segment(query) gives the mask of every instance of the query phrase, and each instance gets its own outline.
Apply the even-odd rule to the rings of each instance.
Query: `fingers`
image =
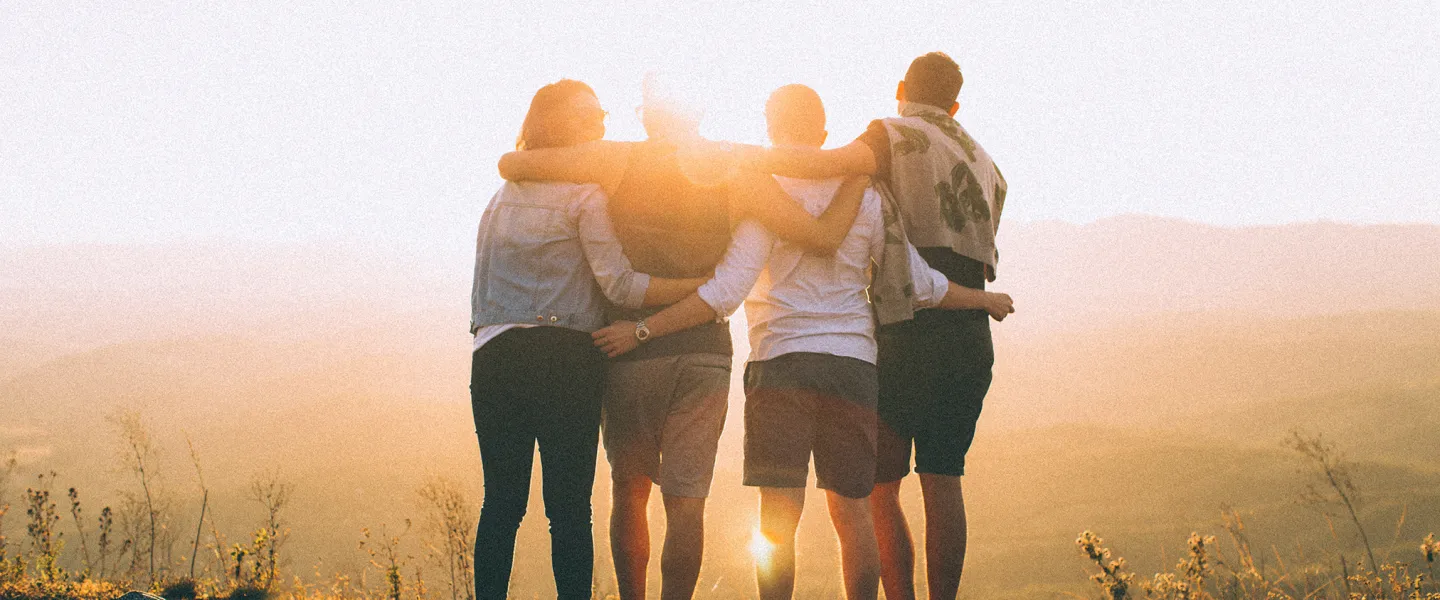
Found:
[[[1015,312],[1014,304],[1012,297],[1004,293],[992,292],[991,301],[992,299],[991,307],[987,309],[993,319],[997,321],[1003,321],[1004,317]]]
[[[635,345],[625,341],[615,340],[613,341],[608,341],[601,349],[608,357],[613,358],[626,353],[634,349]]]
[[[593,344],[609,357],[613,358],[633,350],[636,345],[633,336],[616,327],[612,326],[592,333]]]

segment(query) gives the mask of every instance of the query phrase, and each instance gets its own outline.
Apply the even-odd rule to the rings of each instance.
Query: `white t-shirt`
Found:
[[[808,256],[801,248],[780,240],[754,222],[743,222],[735,231],[733,244],[716,269],[715,278],[696,291],[718,314],[727,315],[743,300],[749,325],[750,361],[767,360],[790,352],[814,352],[850,357],[872,363],[876,362],[875,321],[866,293],[871,280],[870,264],[883,253],[884,229],[880,196],[873,189],[866,192],[854,224],[834,256]],[[815,217],[823,213],[843,181],[777,178],[783,189]],[[938,305],[950,285],[945,276],[929,266],[912,246],[910,259],[915,305],[923,308]]]

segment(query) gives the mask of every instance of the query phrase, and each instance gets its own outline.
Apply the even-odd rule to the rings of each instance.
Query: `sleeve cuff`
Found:
[[[646,293],[650,284],[651,278],[649,274],[636,272],[634,273],[622,307],[630,309],[637,309],[643,306]]]
[[[918,295],[916,304],[922,308],[932,308],[940,305],[949,289],[949,280],[940,272],[932,268],[927,268],[927,275],[930,280],[930,293],[922,297]]]
[[[696,291],[697,296],[716,314],[717,319],[725,317],[734,312],[738,305],[727,310],[723,300],[724,293],[717,289],[719,287],[713,279],[700,286]]]

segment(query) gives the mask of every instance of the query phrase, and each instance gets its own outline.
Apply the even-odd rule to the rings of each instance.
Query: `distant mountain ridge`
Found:
[[[1165,218],[1132,215],[1109,218],[1083,225],[1043,221],[1000,228],[1001,263],[995,289],[1013,293],[1017,303],[1016,328],[1071,326],[1090,320],[1115,321],[1146,314],[1233,311],[1287,317],[1397,309],[1432,309],[1440,306],[1440,224],[1353,225],[1323,222],[1240,228],[1221,227]]]
[[[285,245],[225,242],[138,246],[79,245],[0,249],[0,329],[9,340],[74,351],[124,341],[233,333],[268,333],[296,337],[363,328],[377,320],[404,319],[442,338],[464,338],[473,257],[470,239],[441,241],[422,240],[411,246],[378,246],[363,240]],[[1056,222],[1006,223],[1001,227],[999,279],[990,288],[1014,295],[1019,313],[999,328],[1012,334],[1110,325],[1148,315],[1235,311],[1264,316],[1291,317],[1364,311],[1440,308],[1440,225],[1351,225],[1321,222],[1259,227],[1229,228],[1133,214],[1080,225]],[[0,378],[18,368],[0,359]]]

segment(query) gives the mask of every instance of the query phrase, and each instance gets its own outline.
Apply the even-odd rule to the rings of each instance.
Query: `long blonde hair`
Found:
[[[517,150],[567,146],[583,141],[578,139],[579,133],[569,126],[569,121],[561,118],[563,109],[570,100],[580,94],[596,95],[593,89],[585,83],[575,80],[563,79],[539,88],[533,97],[516,143]]]

